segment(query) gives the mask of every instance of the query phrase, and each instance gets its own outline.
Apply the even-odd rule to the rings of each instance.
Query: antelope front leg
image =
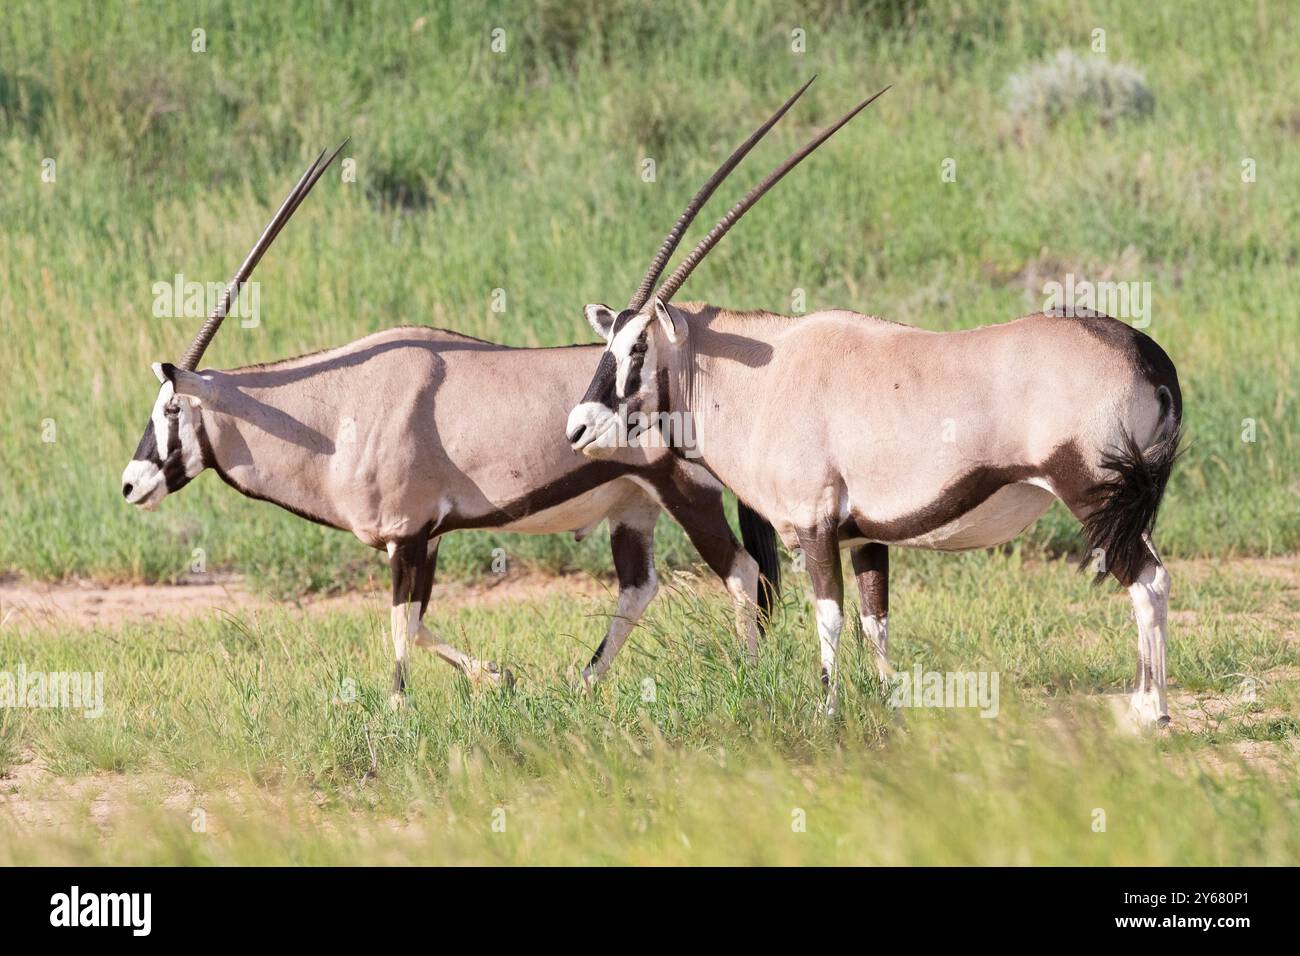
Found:
[[[703,488],[688,489],[688,493],[674,487],[663,492],[664,506],[685,531],[689,539],[711,570],[721,578],[732,599],[735,615],[735,625],[751,660],[757,659],[759,634],[758,611],[759,567],[757,561],[737,541],[724,515],[721,492]]]
[[[888,661],[888,582],[889,566],[888,549],[884,544],[872,543],[852,548],[850,555],[860,595],[860,620],[863,637],[871,643],[878,677],[882,682],[891,679],[894,673]]]
[[[800,547],[804,553],[806,568],[810,577],[815,601],[817,625],[821,655],[821,679],[825,692],[824,710],[829,717],[838,711],[838,677],[837,654],[839,638],[842,627],[843,581],[838,540],[834,526],[827,524],[816,529],[798,532]]]
[[[403,707],[407,701],[406,687],[409,675],[409,650],[419,631],[422,611],[420,589],[428,562],[426,551],[427,539],[422,537],[403,539],[389,542],[388,549],[393,586],[391,614],[391,632],[396,662],[389,705],[394,708]],[[428,575],[431,584],[431,571]]]
[[[464,674],[475,688],[484,684],[495,687],[512,685],[514,677],[509,670],[500,668],[495,662],[479,660],[447,643],[438,640],[423,621],[428,609],[435,574],[440,538],[435,537],[428,540],[425,560],[417,576],[416,582],[419,604],[417,623],[414,639],[416,645],[429,650]]]

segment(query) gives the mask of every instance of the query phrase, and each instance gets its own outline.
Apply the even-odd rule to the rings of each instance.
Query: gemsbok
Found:
[[[606,436],[619,433],[630,408],[659,420],[690,418],[700,464],[775,527],[785,546],[803,551],[815,602],[826,710],[837,709],[837,648],[842,625],[843,583],[839,549],[848,546],[860,593],[861,622],[882,679],[888,678],[888,546],[954,551],[998,546],[1021,534],[1059,497],[1081,523],[1101,579],[1107,571],[1129,590],[1138,629],[1138,667],[1131,711],[1144,724],[1166,724],[1166,623],[1171,579],[1150,538],[1157,512],[1178,449],[1183,406],[1176,370],[1165,352],[1141,331],[1101,314],[1039,313],[998,325],[939,334],[848,311],[822,311],[799,317],[670,302],[695,267],[736,221],[824,136],[788,159],[730,210],[650,297],[651,287],[700,205],[693,202],[676,224],[628,308],[617,313],[605,305],[587,305],[586,318],[607,340],[607,352],[565,431],[572,447],[597,460],[613,451]]]
[[[580,538],[608,519],[619,590],[616,614],[582,675],[584,682],[597,679],[607,669],[657,589],[652,542],[661,507],[680,523],[708,566],[722,578],[735,604],[737,628],[753,650],[757,642],[760,570],[776,581],[776,555],[773,529],[746,508],[739,509],[742,535],[759,562],[734,539],[723,510],[722,487],[701,467],[654,446],[630,445],[603,462],[589,461],[553,439],[563,425],[573,387],[597,365],[603,347],[511,348],[437,328],[401,327],[375,333],[348,345],[278,362],[228,370],[194,370],[242,286],[286,222],[339,152],[326,159],[322,151],[272,218],[178,365],[153,365],[161,386],[141,441],[122,477],[122,493],[129,503],[149,510],[208,468],[248,498],[268,501],[307,519],[346,531],[389,556],[393,585],[391,628],[396,659],[392,704],[405,702],[410,644],[428,647],[475,683],[503,684],[509,674],[435,638],[425,623],[441,536],[460,529],[496,529],[530,533],[575,532]],[[755,142],[779,117],[779,112],[752,138]]]

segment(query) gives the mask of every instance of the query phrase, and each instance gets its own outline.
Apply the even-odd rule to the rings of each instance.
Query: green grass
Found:
[[[626,2],[352,3],[309,0],[269,5],[10,0],[0,21],[0,462],[0,568],[42,578],[172,579],[187,573],[200,547],[210,568],[241,569],[259,586],[287,592],[351,585],[382,568],[359,543],[243,498],[207,475],[151,516],[123,504],[117,485],[157,390],[147,363],[178,357],[195,323],[151,317],[152,284],[180,272],[199,281],[224,281],[310,154],[351,134],[357,182],[325,181],[260,268],[262,325],[224,328],[206,359],[220,368],[336,345],[395,323],[432,323],[522,346],[586,340],[581,304],[620,301],[696,184],[771,108],[814,71],[821,77],[806,99],[722,192],[716,213],[814,127],[887,82],[896,88],[769,196],[693,278],[687,295],[730,306],[789,309],[794,288],[805,290],[808,308],[851,307],[937,330],[997,322],[1042,307],[1041,281],[1070,272],[1153,283],[1152,333],[1174,358],[1184,383],[1190,450],[1176,471],[1159,531],[1163,552],[1176,556],[1284,553],[1300,544],[1296,496],[1297,269],[1297,40],[1269,3],[853,3],[637,4]],[[1067,46],[1086,56],[1096,26],[1107,30],[1108,57],[1143,70],[1156,99],[1152,117],[1103,127],[1086,109],[1044,124],[1015,124],[1006,111],[1007,78]],[[593,570],[608,565],[603,542],[462,535],[443,546],[443,571],[460,576],[485,571],[498,544],[518,563]],[[1058,508],[1025,539],[1028,552],[1076,548],[1074,523]],[[692,558],[677,529],[664,527],[663,560],[678,565]],[[807,30],[807,53],[791,53],[790,29]],[[489,52],[490,30],[506,29],[506,53]],[[190,52],[193,29],[206,30],[207,53]],[[644,156],[657,160],[655,183],[639,178]],[[944,158],[957,159],[957,182],[940,179]],[[1240,181],[1245,157],[1256,161],[1257,182]],[[506,290],[506,312],[491,312],[492,290]],[[41,181],[43,159],[56,160],[56,182]],[[1240,440],[1245,418],[1256,421],[1257,442]]]
[[[28,811],[48,814],[42,827],[0,802],[0,863],[475,863],[1295,864],[1300,842],[1294,823],[1299,647],[1280,632],[1295,619],[1294,582],[1238,569],[1172,565],[1180,605],[1206,613],[1194,626],[1173,626],[1169,668],[1176,682],[1173,732],[1163,737],[1126,736],[1096,694],[1123,691],[1132,675],[1135,643],[1125,595],[1093,589],[1065,563],[1024,565],[1016,556],[969,555],[938,563],[910,554],[898,563],[891,656],[897,668],[998,672],[999,713],[987,720],[968,710],[890,710],[853,635],[846,636],[842,716],[830,721],[820,714],[815,641],[799,574],[756,664],[745,661],[728,629],[726,599],[680,578],[654,606],[602,685],[589,695],[568,688],[604,626],[609,602],[565,597],[488,607],[434,608],[434,630],[477,655],[505,660],[521,677],[513,692],[474,691],[446,665],[421,652],[413,665],[413,704],[399,713],[387,708],[390,663],[384,609],[316,615],[277,610],[178,624],[122,625],[85,631],[0,632],[0,659],[37,671],[103,671],[106,712],[95,720],[67,710],[0,709],[0,752],[16,775],[32,754],[50,768],[42,781],[18,786]],[[1200,719],[1196,708],[1233,695],[1244,673],[1268,682],[1255,703],[1236,704],[1217,722]]]

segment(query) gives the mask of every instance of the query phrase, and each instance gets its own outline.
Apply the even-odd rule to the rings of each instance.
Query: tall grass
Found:
[[[331,346],[396,323],[431,323],[522,346],[586,340],[581,304],[623,296],[699,179],[777,102],[815,71],[816,87],[719,198],[719,209],[818,124],[885,82],[896,88],[771,194],[692,279],[690,296],[736,307],[790,308],[794,289],[804,290],[808,307],[845,306],[940,330],[1000,321],[1042,307],[1042,281],[1065,273],[1153,282],[1152,333],[1176,361],[1185,387],[1190,450],[1175,473],[1159,536],[1170,555],[1286,552],[1300,540],[1296,505],[1297,115],[1296,39],[1272,3],[838,3],[617,3],[289,2],[277,4],[10,0],[0,17],[0,338],[0,567],[42,577],[177,578],[202,547],[209,567],[233,567],[284,591],[349,584],[378,566],[357,542],[240,498],[209,475],[147,517],[121,502],[117,479],[143,427],[156,387],[147,363],[179,355],[195,323],[151,317],[152,283],[174,276],[223,282],[308,156],[350,133],[355,183],[330,175],[260,267],[261,326],[223,329],[206,359],[220,368]],[[1009,111],[1007,79],[1065,47],[1087,58],[1093,29],[1105,28],[1109,58],[1142,71],[1156,101],[1151,116],[1104,126],[1086,109],[1037,123]],[[603,543],[465,535],[443,547],[446,572],[484,571],[499,543],[517,560],[555,567],[604,567]],[[1071,520],[1058,508],[1030,534],[1030,548],[1070,549],[1078,541]],[[689,559],[680,534],[665,528],[666,558]],[[806,53],[791,52],[792,29],[806,30]],[[642,158],[656,159],[656,181],[641,179]],[[944,158],[956,159],[957,182],[942,181]],[[505,30],[505,53],[491,52],[492,30]],[[491,311],[494,289],[506,290],[506,311]],[[55,182],[42,181],[43,159],[54,160]],[[1255,182],[1241,181],[1245,159],[1255,162]],[[200,28],[207,52],[191,52]]]

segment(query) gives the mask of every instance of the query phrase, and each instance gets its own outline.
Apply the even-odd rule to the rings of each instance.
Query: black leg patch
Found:
[[[881,618],[889,613],[889,592],[888,587],[889,565],[888,549],[884,544],[871,543],[851,549],[851,562],[858,585],[862,614]]]

